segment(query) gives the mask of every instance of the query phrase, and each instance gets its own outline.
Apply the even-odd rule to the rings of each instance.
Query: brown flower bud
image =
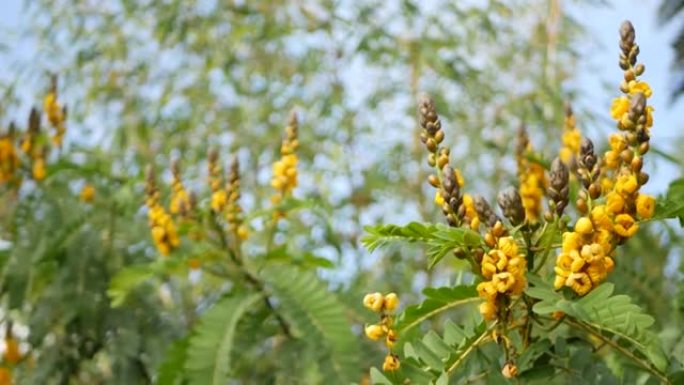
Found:
[[[500,220],[486,200],[480,195],[477,194],[473,196],[474,205],[479,219],[489,227],[492,227]]]
[[[513,187],[509,187],[498,194],[497,198],[497,202],[505,217],[507,218],[515,225],[522,223],[525,217],[524,207],[523,207],[521,198],[517,190]]]
[[[549,196],[553,205],[553,209],[558,216],[561,216],[568,203],[569,185],[569,172],[567,167],[557,156],[552,163],[550,174],[550,181],[548,191]]]

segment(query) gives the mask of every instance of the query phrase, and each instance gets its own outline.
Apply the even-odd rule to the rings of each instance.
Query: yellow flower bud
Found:
[[[502,370],[502,374],[505,378],[510,379],[516,377],[518,373],[518,370],[516,365],[512,363],[506,363],[503,369]]]
[[[93,201],[95,194],[95,189],[92,185],[88,184],[87,184],[81,189],[80,196],[80,200],[83,202],[88,203]]]
[[[368,338],[372,340],[378,340],[384,336],[385,332],[382,326],[380,325],[369,325],[365,327],[365,333]]]
[[[583,217],[578,219],[577,223],[575,225],[575,232],[576,232],[580,234],[585,235],[589,234],[593,232],[593,226],[590,219],[585,217]]]
[[[398,307],[399,303],[399,299],[396,293],[388,293],[384,298],[384,308],[388,311],[393,311]]]
[[[496,307],[494,303],[490,301],[486,301],[482,303],[481,303],[479,307],[479,310],[485,320],[494,320],[496,317]]]
[[[363,298],[363,303],[365,307],[379,313],[382,309],[384,304],[384,299],[381,293],[377,292],[376,293],[368,294]]]
[[[393,354],[390,354],[386,356],[386,357],[383,364],[383,371],[395,371],[399,369],[400,367],[400,362],[397,356]]]

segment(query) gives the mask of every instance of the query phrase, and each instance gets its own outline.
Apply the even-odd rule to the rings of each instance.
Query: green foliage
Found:
[[[397,323],[396,328],[401,333],[405,333],[414,327],[419,326],[421,322],[432,318],[442,313],[462,305],[472,304],[480,301],[474,286],[457,286],[453,287],[427,288],[422,291],[426,298],[421,304],[409,306],[397,317]]]
[[[432,267],[453,250],[462,247],[473,247],[481,245],[482,241],[479,234],[467,228],[455,228],[440,224],[424,224],[413,222],[405,226],[390,225],[372,226],[368,226],[364,228],[367,234],[361,241],[364,246],[371,252],[378,248],[382,248],[397,242],[414,242],[423,243],[427,246],[426,250],[430,268]]]
[[[218,302],[202,316],[188,343],[185,365],[187,379],[190,385],[214,385],[225,384],[229,377],[231,368],[231,357],[233,353],[233,342],[237,325],[240,320],[255,304],[261,298],[259,294],[242,295],[238,294],[224,299]]]
[[[358,374],[357,369],[359,353],[357,339],[352,333],[345,316],[344,307],[320,280],[313,273],[282,265],[274,265],[264,270],[263,275],[267,283],[273,290],[274,295],[279,301],[279,306],[277,310],[285,319],[289,326],[289,331],[292,335],[305,341],[310,349],[316,350],[319,358],[320,369],[324,375],[325,383],[334,384],[345,384],[352,381]]]
[[[612,295],[615,286],[609,282],[603,284],[584,297],[573,301],[565,299],[562,294],[554,291],[539,280],[535,280],[535,286],[528,288],[527,292],[531,297],[543,300],[534,305],[533,311],[544,316],[559,311],[575,319],[592,332],[605,332],[618,337],[628,343],[637,351],[647,358],[655,368],[661,371],[666,371],[668,361],[663,351],[659,337],[649,328],[655,322],[653,317],[644,313],[642,309],[631,301],[630,297],[625,295]]]

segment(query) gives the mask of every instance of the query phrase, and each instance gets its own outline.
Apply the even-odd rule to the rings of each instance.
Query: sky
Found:
[[[680,138],[684,121],[684,116],[678,113],[684,106],[684,98],[671,105],[669,98],[671,76],[670,69],[673,53],[670,45],[681,23],[676,22],[664,26],[658,23],[656,15],[659,0],[611,0],[608,6],[582,5],[567,1],[562,4],[587,28],[586,41],[578,49],[582,57],[577,76],[577,85],[583,92],[578,107],[590,109],[599,116],[606,117],[610,102],[618,93],[617,89],[607,89],[605,85],[618,85],[621,79],[621,74],[617,67],[617,53],[618,29],[622,20],[631,20],[637,31],[637,41],[641,48],[640,61],[646,63],[646,72],[643,78],[651,84],[654,94],[650,101],[655,107],[655,125],[651,144],[669,153],[677,153],[675,139]],[[30,57],[33,48],[26,44],[10,45],[19,25],[28,22],[24,14],[22,0],[0,0],[0,32],[9,37],[10,47],[5,55],[0,54],[0,77],[11,76],[12,71],[7,71],[8,67],[14,59]],[[672,163],[660,162],[657,169],[646,164],[646,170],[651,173],[651,182],[646,186],[650,193],[663,193],[674,174],[680,176],[682,171]],[[604,124],[583,127],[580,120],[580,126],[594,136],[606,134],[614,128]]]

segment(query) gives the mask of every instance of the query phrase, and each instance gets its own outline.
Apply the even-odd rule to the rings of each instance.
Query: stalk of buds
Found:
[[[580,212],[584,214],[588,211],[587,198],[596,199],[601,195],[601,186],[598,180],[600,175],[600,169],[597,156],[594,151],[594,146],[592,141],[587,138],[583,138],[581,143],[579,156],[577,174],[585,190],[580,191],[577,203],[577,207]]]
[[[499,193],[497,197],[497,202],[504,216],[509,219],[514,226],[522,223],[525,218],[525,211],[522,202],[522,200],[517,190],[513,187],[509,187]]]
[[[564,210],[568,203],[569,185],[569,174],[568,167],[562,162],[560,158],[555,158],[551,165],[550,178],[550,184],[547,192],[550,198],[549,205],[549,212],[547,213],[547,217],[552,217],[555,213],[558,217],[562,216]]]
[[[437,174],[431,174],[428,178],[428,182],[438,190],[435,197],[435,202],[442,210],[450,226],[455,227],[460,226],[463,222],[467,208],[463,207],[463,196],[460,189],[463,185],[463,179],[458,171],[449,166],[449,149],[440,146],[444,139],[444,133],[441,129],[441,122],[435,108],[434,101],[425,95],[420,99],[418,107],[419,123],[421,127],[420,139],[425,145],[429,153],[428,158],[428,164],[437,170]]]

